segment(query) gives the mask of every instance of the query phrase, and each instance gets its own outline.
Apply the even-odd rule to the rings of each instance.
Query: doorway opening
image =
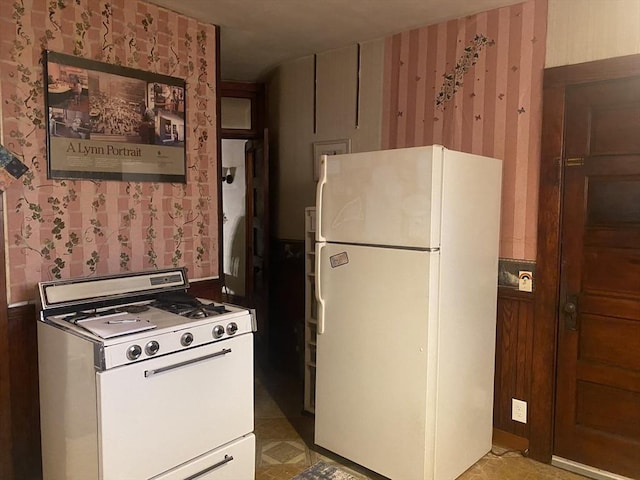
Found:
[[[222,229],[222,263],[224,278],[221,295],[228,302],[255,309],[258,327],[255,338],[258,347],[266,350],[268,334],[268,291],[267,286],[269,259],[269,176],[268,133],[265,127],[265,104],[264,85],[258,84],[223,82],[221,86],[221,137]]]
[[[246,296],[246,196],[245,163],[245,147],[248,140],[240,139],[222,139],[222,187],[223,225],[223,272],[224,276],[223,289],[223,295],[234,303],[243,303]]]

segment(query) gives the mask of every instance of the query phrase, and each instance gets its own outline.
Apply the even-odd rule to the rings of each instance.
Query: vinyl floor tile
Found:
[[[301,434],[295,429],[290,420],[285,417],[274,417],[262,418],[256,417],[254,432],[260,438],[271,440],[284,440],[288,439],[299,438]]]
[[[256,473],[256,480],[289,480],[310,466],[320,461],[337,464],[344,470],[360,480],[385,480],[385,478],[313,444],[313,417],[302,412],[302,384],[294,376],[262,367],[256,369],[255,396]],[[585,480],[585,477],[525,458],[516,453],[504,453],[504,449],[495,446],[494,451],[502,456],[489,453],[458,478],[458,480]]]
[[[523,457],[519,454],[511,453],[501,457],[490,454],[486,455],[462,475],[457,480],[575,480],[585,480],[585,477],[563,470]]]
[[[257,468],[255,480],[281,480],[285,479],[289,480],[306,469],[306,466],[294,465],[277,465],[273,466],[268,466]]]
[[[301,439],[280,440],[261,441],[259,447],[259,465],[295,465],[310,466],[309,450]]]

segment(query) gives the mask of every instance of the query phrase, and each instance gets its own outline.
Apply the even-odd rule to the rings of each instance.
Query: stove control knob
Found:
[[[220,325],[216,325],[213,329],[213,337],[216,339],[221,338],[224,334],[225,330],[223,329],[225,328]]]
[[[236,333],[238,329],[238,327],[236,323],[234,322],[232,322],[227,325],[227,333],[230,335],[232,335]]]
[[[127,350],[126,355],[129,360],[135,360],[139,358],[142,352],[141,346],[137,345],[131,345]]]
[[[151,356],[156,354],[159,350],[159,344],[157,341],[153,340],[153,341],[148,342],[145,347],[145,350],[146,354]]]
[[[193,335],[191,333],[187,332],[182,335],[180,341],[181,345],[186,347],[192,344],[192,343],[194,339]]]

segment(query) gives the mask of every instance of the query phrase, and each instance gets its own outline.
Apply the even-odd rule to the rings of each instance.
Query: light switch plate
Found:
[[[533,278],[531,271],[519,271],[518,280],[519,278],[518,285],[518,289],[521,291],[532,292]]]

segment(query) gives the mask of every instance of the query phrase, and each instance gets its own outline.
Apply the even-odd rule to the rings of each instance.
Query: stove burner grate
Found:
[[[124,305],[126,306],[118,307],[117,310],[119,311],[133,314],[137,313],[141,313],[149,310],[149,306],[147,305]]]
[[[202,302],[196,298],[187,294],[169,298],[163,297],[160,299],[156,299],[152,305],[153,307],[189,318],[196,319],[204,318],[229,312],[223,305],[207,304]]]
[[[213,315],[217,315],[222,314],[229,311],[222,305],[211,305],[203,304],[199,306],[184,314],[187,318],[205,318]]]

